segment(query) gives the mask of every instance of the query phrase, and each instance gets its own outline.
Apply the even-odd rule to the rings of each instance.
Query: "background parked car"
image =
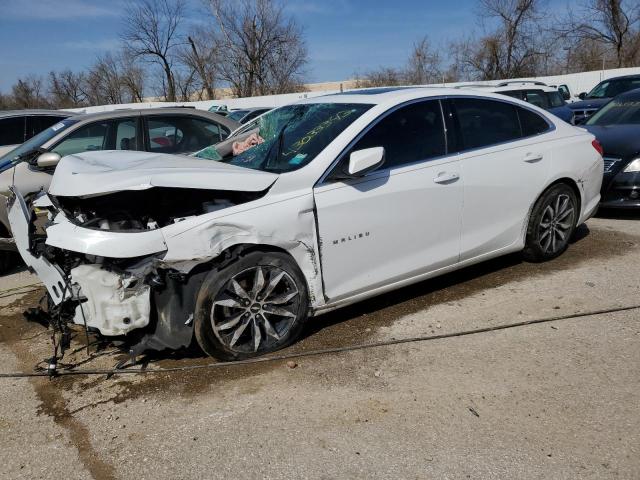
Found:
[[[491,91],[498,93],[520,99],[544,109],[552,113],[568,123],[575,124],[573,111],[568,106],[562,94],[558,88],[549,86],[541,82],[503,82]]]
[[[241,109],[232,111],[228,114],[228,118],[240,122],[238,123],[244,124],[252,120],[262,114],[272,109],[271,108],[263,107],[257,107],[255,108]]]
[[[575,114],[576,123],[581,123],[593,114],[610,100],[618,95],[633,89],[640,88],[640,75],[631,75],[607,79],[599,83],[588,93],[583,92],[579,94],[580,101],[569,104],[569,108],[573,110]]]
[[[471,85],[464,85],[457,88],[465,88],[478,89],[509,96],[533,104],[550,112],[570,124],[574,124],[574,116],[573,112],[567,105],[561,92],[555,87],[551,87],[541,82],[535,81],[510,81],[500,83],[496,85],[487,84]]]
[[[585,128],[595,135],[603,147],[604,153],[604,175],[601,193],[602,198],[601,206],[608,208],[640,208],[640,88],[619,95],[603,107],[586,122]]]
[[[160,153],[189,154],[224,139],[241,124],[216,114],[195,109],[173,108],[123,110],[76,116],[65,118],[32,138],[0,159],[0,272],[5,271],[15,258],[6,208],[6,201],[9,194],[9,187],[15,182],[16,189],[23,194],[47,189],[56,165],[61,157],[82,152],[104,150],[137,150]]]
[[[75,115],[74,113],[55,110],[13,110],[0,112],[0,156],[4,155],[42,131],[59,121],[70,116]]]

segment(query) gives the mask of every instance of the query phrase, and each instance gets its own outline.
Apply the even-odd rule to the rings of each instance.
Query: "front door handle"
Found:
[[[543,155],[541,154],[531,153],[527,153],[524,158],[525,162],[530,163],[535,163],[543,159]]]
[[[451,183],[456,181],[460,178],[458,174],[457,173],[441,172],[433,179],[434,183],[443,184]]]

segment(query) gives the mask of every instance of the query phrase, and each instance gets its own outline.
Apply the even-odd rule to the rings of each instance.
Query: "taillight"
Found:
[[[592,141],[592,145],[597,152],[602,156],[604,153],[603,147],[597,139],[595,139]]]

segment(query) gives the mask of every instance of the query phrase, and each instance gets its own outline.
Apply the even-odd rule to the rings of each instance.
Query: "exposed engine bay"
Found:
[[[213,212],[260,198],[266,192],[242,192],[162,187],[156,187],[151,189],[116,192],[98,196],[80,197],[50,197],[53,204],[61,210],[69,220],[81,227],[115,231],[135,231],[152,230],[185,220],[190,217]]]
[[[47,309],[37,313],[40,318],[46,318],[61,338],[55,345],[63,353],[71,324],[81,325],[88,331],[102,336],[117,337],[136,331],[130,351],[136,354],[148,349],[177,348],[188,345],[191,339],[191,320],[195,295],[205,272],[195,272],[187,278],[184,274],[158,263],[165,251],[136,257],[121,258],[92,255],[58,247],[47,244],[47,229],[61,223],[68,222],[83,228],[114,232],[133,233],[159,229],[195,216],[213,212],[259,198],[265,192],[243,192],[159,187],[142,190],[124,191],[85,197],[71,197],[44,195],[13,198],[23,212],[11,206],[14,228],[23,224],[28,236],[16,235],[17,241],[37,262],[43,262],[57,279],[50,283],[45,281],[50,294]],[[171,317],[182,318],[179,322],[162,321]],[[42,275],[42,267],[37,272]]]

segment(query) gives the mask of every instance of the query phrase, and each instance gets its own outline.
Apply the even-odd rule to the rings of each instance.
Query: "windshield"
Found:
[[[618,100],[613,100],[604,106],[587,121],[585,125],[600,125],[633,124],[640,124],[640,100],[627,100],[622,99]]]
[[[640,88],[640,78],[635,79],[625,79],[606,81],[600,83],[588,94],[586,98],[612,98],[620,94],[636,88]]]
[[[565,105],[565,103],[564,99],[559,91],[555,92],[548,92],[548,97],[551,107],[559,107]]]
[[[211,146],[194,155],[203,158],[215,159],[235,165],[258,170],[280,173],[296,170],[308,164],[332,141],[346,128],[372,106],[367,104],[354,104],[329,103],[325,104],[299,104],[282,107],[264,114],[234,133],[233,138],[239,138],[232,146],[231,151],[221,159],[211,155]],[[241,139],[243,134],[251,132],[248,137]]]
[[[25,156],[38,150],[41,146],[52,138],[72,125],[78,122],[78,120],[67,118],[44,130],[16,148],[12,150],[0,158],[0,168],[7,166],[9,164],[14,164],[18,159],[17,157]]]
[[[238,122],[249,112],[245,110],[241,110],[239,111],[235,111],[228,114],[227,117],[237,122]]]

